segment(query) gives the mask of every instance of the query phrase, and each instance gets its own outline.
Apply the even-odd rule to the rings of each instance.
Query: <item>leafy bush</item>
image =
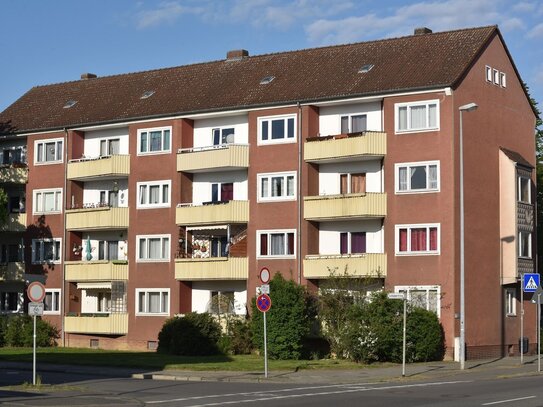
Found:
[[[2,346],[23,347],[29,347],[33,346],[33,318],[25,313],[12,316],[3,316],[0,331],[3,334],[0,342]],[[36,345],[39,347],[49,347],[56,346],[56,341],[59,337],[58,329],[46,321],[38,317],[36,323]]]
[[[241,354],[249,354],[253,351],[253,346],[252,333],[250,324],[245,320],[235,319],[230,321],[228,325],[229,348],[229,352],[236,355]]]
[[[167,320],[159,334],[158,339],[159,339],[158,352],[171,354],[192,356],[203,355],[211,355],[219,353],[218,342],[221,336],[221,328],[217,321],[209,313],[197,313],[193,312],[181,317],[176,317]]]
[[[413,307],[408,314],[406,325],[406,359],[410,362],[422,362],[438,360],[442,360],[445,354],[444,333],[443,328],[438,319],[435,313],[419,308]]]
[[[302,356],[303,340],[310,333],[311,315],[310,299],[304,287],[290,280],[285,280],[278,272],[270,282],[270,296],[272,300],[272,307],[266,314],[267,323],[268,355],[270,359],[298,359]],[[263,352],[264,347],[263,328],[263,313],[259,311],[253,297],[252,304],[252,310],[251,329],[255,345]]]

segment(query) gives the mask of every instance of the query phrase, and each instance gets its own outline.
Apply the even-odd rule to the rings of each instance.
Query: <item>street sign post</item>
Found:
[[[402,293],[388,293],[387,296],[389,299],[398,300],[403,300],[403,340],[402,361],[402,377],[405,377],[406,371],[406,327],[407,305],[407,292],[405,291]]]
[[[540,275],[537,273],[526,273],[524,274],[523,275],[523,291],[526,292],[536,292],[538,287],[540,286]]]
[[[263,284],[267,284],[269,282],[270,278],[270,273],[268,268],[264,267],[263,267],[260,272],[260,279]]]
[[[27,289],[27,294],[29,299],[33,302],[42,302],[45,296],[45,289],[44,285],[39,282],[35,281],[35,282],[30,283]]]
[[[256,305],[259,310],[263,313],[264,337],[264,347],[265,369],[265,378],[268,378],[268,367],[267,346],[267,332],[266,315],[267,311],[271,308],[271,303],[272,305],[271,299],[268,294],[260,294],[256,300]]]
[[[42,315],[44,307],[43,300],[45,297],[45,289],[44,285],[39,282],[35,281],[30,283],[27,289],[27,294],[28,298],[32,301],[29,305],[28,310],[29,315],[33,315],[33,385],[36,385],[36,315]]]

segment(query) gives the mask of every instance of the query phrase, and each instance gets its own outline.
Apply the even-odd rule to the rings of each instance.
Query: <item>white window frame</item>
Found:
[[[287,171],[289,172],[265,173],[257,174],[257,202],[266,202],[289,201],[293,201],[297,199],[297,171]],[[279,196],[271,196],[272,190],[272,178],[283,178],[285,195]],[[287,189],[288,181],[288,177],[294,177],[293,192],[293,196],[286,195],[288,188]],[[262,196],[263,192],[262,187],[262,179],[268,179],[268,196]]]
[[[104,138],[99,140],[100,157],[110,157],[115,154],[107,154],[103,155],[102,152],[102,143],[106,142],[105,143],[107,152],[109,152],[111,148],[111,143],[114,141],[118,141],[119,145],[119,153],[116,153],[120,155],[121,139],[118,137],[111,137],[109,138]]]
[[[62,188],[52,188],[50,189],[39,189],[33,190],[33,214],[37,215],[44,214],[58,214],[62,213],[63,199],[63,192]],[[49,211],[45,211],[43,207],[44,205],[44,194],[49,194],[53,193],[55,197],[55,206],[59,205],[55,210]],[[40,195],[40,197],[37,196]]]
[[[518,186],[517,184],[518,192],[518,199],[517,197],[518,202],[520,202],[530,204],[532,203],[531,190],[531,180],[529,177],[523,176],[518,176]],[[522,199],[522,186],[523,182],[527,182],[528,184],[528,199],[527,201]]]
[[[519,258],[528,259],[532,259],[532,234],[529,232],[519,231],[518,234],[518,256]],[[528,255],[522,255],[524,247],[525,241],[524,239],[526,239],[527,247],[526,247]]]
[[[137,130],[137,155],[139,156],[148,155],[167,154],[171,153],[172,149],[173,137],[172,126],[163,126],[165,127],[160,127],[140,129]],[[151,142],[149,137],[151,132],[158,132],[159,130],[162,134],[161,135],[161,149],[156,151],[149,151],[150,144]],[[143,133],[147,133],[147,142],[146,151],[142,152],[141,149],[142,144],[141,139]],[[169,131],[169,147],[166,149],[164,149],[164,131]]]
[[[419,256],[436,255],[440,255],[440,243],[441,239],[440,234],[440,223],[430,223],[426,224],[409,224],[395,225],[395,252],[396,256]],[[411,230],[420,228],[426,228],[428,237],[427,242],[427,250],[423,251],[411,251]],[[429,236],[429,232],[431,228],[437,228],[437,250],[429,250],[430,240]],[[400,251],[400,234],[399,236],[400,229],[408,229],[407,242],[407,251]]]
[[[516,288],[506,288],[504,293],[505,297],[505,310],[506,316],[510,317],[515,316],[517,315],[516,308],[516,304],[517,300],[516,295]]]
[[[499,70],[495,69],[493,69],[493,82],[494,84],[499,86],[500,84],[500,74]]]
[[[438,285],[426,285],[408,286],[404,286],[400,285],[394,287],[394,293],[402,293],[407,292],[407,301],[410,302],[412,301],[411,294],[412,291],[426,291],[426,307],[422,309],[425,309],[431,312],[429,305],[430,305],[429,298],[429,292],[436,292],[436,299],[437,297],[436,306],[436,313],[438,318],[440,318],[441,300],[441,287]]]
[[[235,140],[235,136],[236,130],[235,126],[218,126],[212,128],[211,137],[211,141],[210,145],[215,146],[223,146],[231,144],[234,144]],[[215,131],[219,131],[220,133],[219,138],[220,138],[218,144],[214,144],[215,132]],[[230,129],[234,131],[233,133],[226,136],[223,135],[223,131],[227,130],[231,130]],[[231,142],[228,142],[226,138],[231,135],[232,135],[233,138]]]
[[[345,117],[349,118],[348,119],[348,130],[347,134],[353,133],[353,122],[352,124],[353,117],[364,116],[366,117],[366,126],[367,128],[367,123],[368,117],[367,113],[351,113],[349,114],[340,114],[339,117],[339,127],[340,133],[344,133],[342,131],[342,119]],[[362,131],[368,131],[366,130],[368,129],[364,130]]]
[[[256,235],[257,236],[256,253],[257,258],[271,259],[269,258],[284,259],[282,258],[289,259],[296,258],[296,240],[297,238],[296,229],[279,229],[277,230],[257,230]],[[270,235],[277,234],[284,234],[285,238],[285,254],[288,247],[288,233],[292,233],[294,237],[293,246],[293,254],[272,255],[272,254],[265,255],[261,255],[261,235],[265,234],[268,235],[268,254],[270,251]]]
[[[158,262],[169,262],[171,254],[171,234],[159,234],[155,235],[136,235],[136,261],[141,263]],[[155,258],[141,257],[140,248],[140,240],[147,240],[146,246],[146,250],[148,254],[149,248],[148,243],[149,239],[160,239],[161,252],[163,247],[163,240],[166,239],[168,240],[167,249],[167,253],[161,253],[161,258]]]
[[[60,314],[61,310],[61,289],[46,289],[45,292],[46,298],[48,294],[52,294],[52,304],[55,304],[54,298],[58,296],[58,309],[44,310],[44,314],[47,315],[56,315]],[[45,297],[44,299],[44,306],[45,304]]]
[[[395,164],[395,194],[407,194],[430,193],[440,192],[440,161],[438,160],[436,161],[425,161],[419,162],[399,163]],[[426,177],[427,187],[424,189],[412,189],[411,184],[410,169],[414,167],[420,167],[425,165],[426,169]],[[400,168],[407,168],[407,189],[403,190],[400,189]],[[436,178],[437,186],[434,188],[430,188],[429,167],[436,165]]]
[[[17,294],[17,309],[15,310],[8,310],[1,308],[4,305],[0,303],[0,313],[1,315],[10,314],[15,314],[19,313],[23,311],[24,301],[24,299],[23,292],[7,290],[1,290],[0,293],[0,302],[1,300],[1,294],[4,293],[4,294],[9,293],[13,293]]]
[[[136,288],[135,314],[138,316],[170,316],[170,307],[171,297],[169,288]],[[162,306],[164,294],[167,294],[168,298],[166,303],[167,309],[159,312],[149,312],[148,307],[149,293],[156,293],[158,292],[160,296],[160,303]],[[143,311],[140,311],[140,293],[145,293],[145,306]]]
[[[56,138],[52,139],[34,140],[34,165],[45,165],[62,163],[64,158],[64,138]],[[55,143],[55,157],[61,157],[54,160],[45,161],[45,157],[39,157],[39,145],[43,145],[42,153],[45,153],[45,145],[49,143]],[[60,152],[57,151],[57,146],[60,141]]]
[[[171,180],[156,180],[158,181],[153,181],[137,182],[137,209],[162,208],[166,208],[171,206]],[[160,189],[159,197],[162,202],[156,203],[149,203],[150,195],[150,187],[156,187],[157,185]],[[141,204],[141,191],[142,187],[146,187],[146,202]],[[163,202],[164,192],[164,187],[167,186],[168,190],[167,198],[168,202]]]
[[[412,133],[434,131],[439,131],[440,127],[440,103],[438,99],[432,99],[434,100],[417,101],[413,102],[401,103],[395,103],[395,133],[397,134]],[[409,113],[412,108],[421,106],[426,106],[426,126],[418,128],[413,128],[411,125],[410,115]],[[399,129],[400,122],[399,118],[400,112],[400,108],[407,108],[407,118],[406,129]],[[429,106],[434,105],[436,106],[436,125],[432,127],[429,124]]]
[[[492,69],[490,66],[486,65],[485,68],[485,78],[487,82],[491,83],[493,82],[493,78]]]
[[[287,115],[283,115],[260,117],[258,119],[258,145],[282,144],[291,143],[297,143],[297,114],[289,114]],[[277,120],[284,120],[284,126],[285,132],[284,137],[278,139],[271,139],[272,126],[272,122]],[[268,122],[268,131],[269,135],[268,140],[262,140],[262,127],[264,122]],[[294,120],[293,128],[294,134],[292,138],[288,138],[288,122],[289,118]]]
[[[506,88],[506,73],[502,72],[500,72],[500,85],[502,88]]]
[[[42,239],[32,239],[32,264],[60,264],[62,261],[62,238],[44,238]],[[44,251],[45,247],[44,242],[58,242],[59,246],[58,253],[55,253],[55,257],[59,258],[53,261],[49,261],[44,259],[45,255]],[[56,246],[54,244],[54,252]]]

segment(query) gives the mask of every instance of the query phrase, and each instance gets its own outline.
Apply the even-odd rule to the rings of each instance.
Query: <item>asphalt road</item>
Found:
[[[513,378],[498,378],[479,380],[464,380],[460,377],[430,381],[399,380],[394,382],[317,385],[295,385],[272,383],[188,382],[118,378],[69,373],[41,372],[41,382],[55,386],[45,386],[41,392],[22,391],[17,387],[4,387],[32,381],[32,372],[27,370],[8,369],[0,367],[0,404],[7,406],[160,406],[166,407],[173,406],[188,407],[250,405],[267,406],[331,406],[335,405],[372,407],[395,406],[423,406],[464,407],[473,406],[528,407],[543,406],[543,389],[541,376],[529,376]]]

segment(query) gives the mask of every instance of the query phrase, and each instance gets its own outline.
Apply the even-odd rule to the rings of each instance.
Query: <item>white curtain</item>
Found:
[[[152,259],[157,259],[161,258],[160,251],[161,253],[161,245],[160,238],[150,238],[148,239],[149,243],[149,258]]]
[[[295,195],[294,188],[294,176],[288,176],[287,179],[287,196],[293,196]]]
[[[142,205],[147,203],[147,199],[146,195],[147,187],[146,185],[140,185],[140,204],[142,204]]]
[[[398,110],[398,129],[401,130],[406,130],[407,128],[407,107],[403,106],[405,107],[400,107]]]
[[[152,204],[157,204],[159,203],[160,195],[160,186],[158,185],[151,185],[149,188],[150,191],[149,192],[150,198],[149,203]]]
[[[159,313],[160,311],[160,292],[149,292],[148,295],[148,301],[149,307],[148,312],[153,313]]]
[[[398,186],[400,191],[404,191],[407,190],[408,186],[407,183],[407,167],[400,167],[399,170],[399,182]]]
[[[278,197],[282,196],[282,192],[284,189],[284,185],[283,187],[284,182],[284,178],[282,177],[272,177],[272,196],[274,197]]]
[[[410,128],[413,129],[425,128],[426,127],[426,107],[427,106],[424,105],[420,106],[412,106],[410,109],[410,114],[411,124]]]
[[[437,165],[430,165],[429,168],[429,188],[432,189],[437,189]]]
[[[166,184],[162,186],[162,203],[169,203],[169,185]]]
[[[261,181],[261,197],[269,197],[269,179],[267,178],[262,178]]]
[[[432,104],[428,106],[429,111],[428,114],[428,127],[432,128],[437,127],[437,106],[436,104]]]
[[[270,243],[271,253],[269,254],[274,255],[284,255],[285,253],[285,236],[282,232],[281,234],[271,234],[270,237],[271,242]]]

